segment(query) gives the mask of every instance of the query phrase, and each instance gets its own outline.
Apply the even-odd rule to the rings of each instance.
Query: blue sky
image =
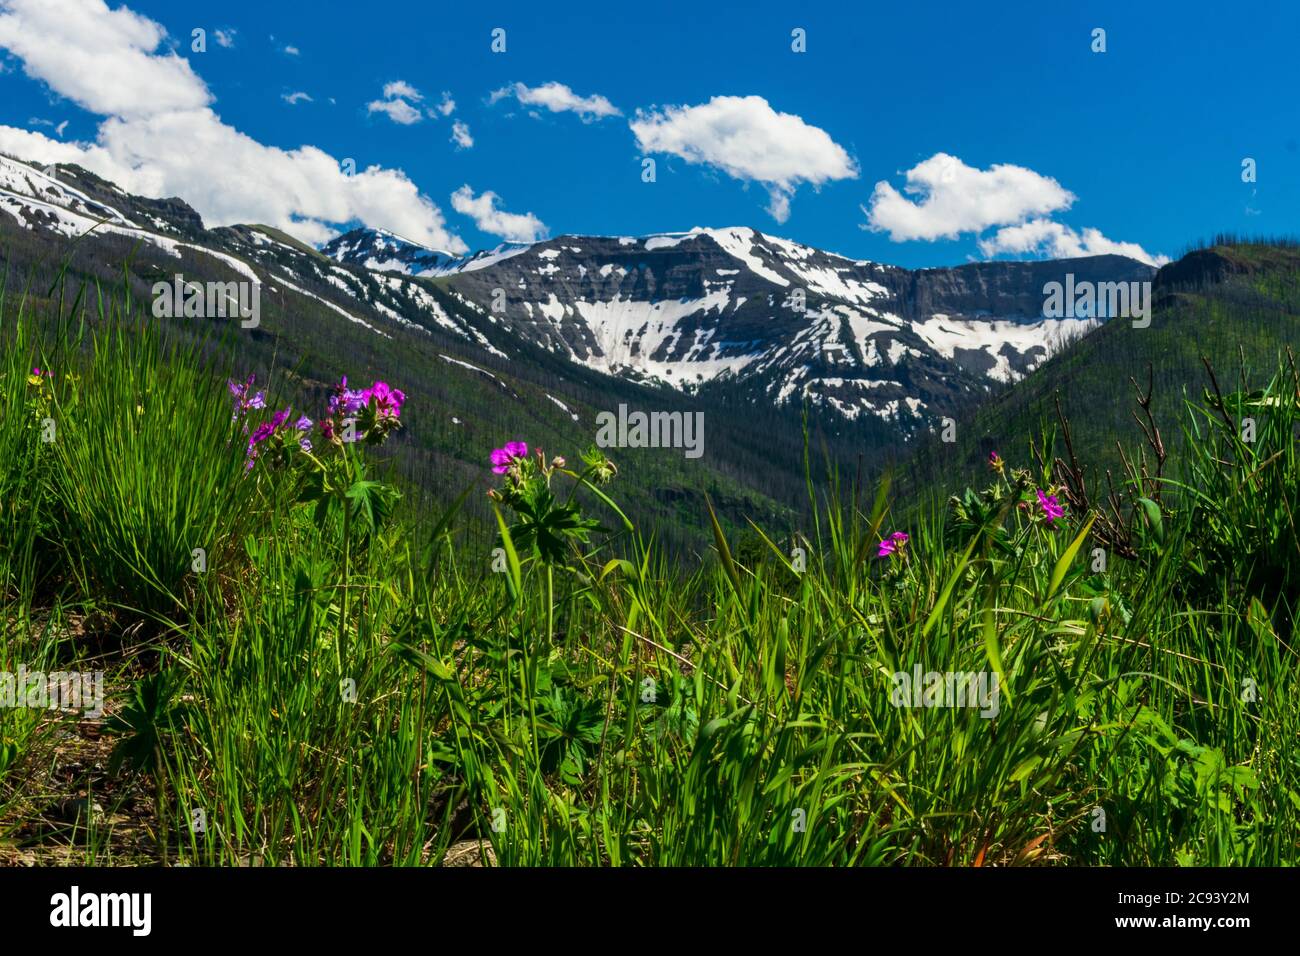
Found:
[[[80,161],[133,190],[181,194],[213,223],[255,217],[317,241],[354,220],[473,249],[495,245],[503,234],[640,234],[739,224],[849,255],[916,267],[979,259],[1135,249],[1152,258],[1178,255],[1189,242],[1218,232],[1293,233],[1300,218],[1300,109],[1293,72],[1300,17],[1292,4],[922,4],[661,3],[647,4],[190,3],[132,0],[124,9],[95,0],[0,0],[0,149],[43,161]],[[340,182],[328,167],[348,157],[365,176]],[[191,51],[192,29],[207,30],[207,52]],[[564,92],[561,83],[586,112],[548,109],[565,101]],[[505,29],[506,52],[491,52],[491,30]],[[794,28],[806,30],[806,53],[791,51]],[[1256,183],[1241,181],[1245,158],[1256,160]],[[655,159],[655,182],[641,181],[644,157]],[[1105,29],[1105,53],[1092,52],[1094,27]],[[444,91],[456,105],[444,115]]]

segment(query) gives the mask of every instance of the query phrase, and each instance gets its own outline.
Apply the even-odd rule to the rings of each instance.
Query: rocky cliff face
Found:
[[[915,271],[837,255],[747,228],[703,229],[644,237],[565,236],[455,257],[376,230],[353,229],[318,251],[261,225],[207,229],[183,200],[138,198],[75,166],[50,171],[0,157],[0,209],[24,228],[72,236],[88,232],[146,243],[173,257],[199,255],[215,267],[270,283],[274,290],[326,304],[338,316],[384,337],[394,328],[441,331],[496,358],[527,361],[540,347],[559,359],[611,376],[704,397],[723,394],[760,405],[804,405],[847,419],[876,420],[909,436],[1029,373],[1066,341],[1091,329],[1093,318],[1044,318],[1044,285],[1054,281],[1130,282],[1151,279],[1150,267],[1118,256],[1027,263],[990,262]]]
[[[527,246],[506,247],[461,263],[441,264],[435,273],[512,335],[603,372],[706,394],[714,388],[743,389],[776,403],[807,401],[849,418],[872,414],[909,432],[1027,374],[1064,342],[1092,328],[1093,319],[1043,318],[1044,285],[1072,273],[1077,281],[1136,281],[1150,279],[1153,269],[1119,256],[1027,263],[998,262],[916,271],[843,257],[741,227],[635,238],[565,236]]]

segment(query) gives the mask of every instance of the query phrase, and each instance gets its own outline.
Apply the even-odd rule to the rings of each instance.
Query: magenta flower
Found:
[[[896,553],[901,553],[903,549],[909,541],[909,537],[906,533],[900,532],[894,532],[885,539],[880,541],[878,551],[878,558],[886,558]]]
[[[263,422],[257,426],[250,437],[248,445],[248,450],[250,455],[254,453],[255,448],[274,433],[274,428],[270,422]]]
[[[290,409],[287,407],[281,411],[275,413],[270,421],[259,424],[250,437],[247,450],[250,467],[252,461],[257,455],[257,447],[262,443],[272,437],[284,424],[290,414]]]
[[[526,458],[529,450],[525,442],[509,442],[502,448],[492,450],[490,458],[493,465],[493,472],[497,474],[504,474],[508,472],[513,462]]]
[[[1064,517],[1065,512],[1055,496],[1047,496],[1043,490],[1039,489],[1037,493],[1040,507],[1048,524],[1051,526],[1056,519]]]
[[[402,405],[406,396],[401,390],[391,388],[386,382],[376,381],[370,388],[363,390],[360,394],[362,405],[369,405],[373,400],[378,418],[399,418]]]

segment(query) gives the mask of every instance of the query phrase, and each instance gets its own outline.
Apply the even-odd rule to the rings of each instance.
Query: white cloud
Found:
[[[976,169],[945,153],[939,153],[907,171],[904,192],[916,199],[909,199],[884,180],[877,183],[866,212],[871,230],[888,231],[892,240],[955,238],[963,233],[979,232],[989,227],[1020,223],[1031,216],[1043,215],[1070,207],[1076,197],[1055,180],[1023,167],[1006,164],[995,165],[986,170]]]
[[[296,105],[302,102],[313,102],[313,98],[305,92],[301,91],[281,95],[282,99],[290,105]]]
[[[384,85],[382,93],[383,99],[373,101],[367,104],[368,112],[373,114],[377,112],[385,114],[394,122],[403,125],[414,125],[424,118],[423,112],[413,104],[423,100],[423,96],[416,88],[402,80],[395,80]]]
[[[447,230],[442,212],[402,172],[373,166],[346,176],[338,159],[311,145],[289,150],[264,145],[226,124],[208,107],[212,95],[187,62],[168,52],[156,52],[166,37],[161,26],[125,8],[110,10],[102,0],[0,0],[0,45],[22,60],[25,73],[103,118],[94,143],[64,143],[33,131],[0,125],[0,151],[41,163],[77,163],[133,193],[154,197],[181,196],[197,210],[209,226],[256,222],[279,228],[307,242],[321,242],[337,234],[337,226],[356,220],[453,253],[468,251],[463,241]]]
[[[451,141],[455,143],[459,149],[467,149],[473,147],[474,142],[467,124],[457,119],[453,124]]]
[[[392,121],[401,125],[412,125],[421,121],[423,117],[422,113],[405,100],[400,98],[389,100],[378,100],[370,102],[367,106],[368,112],[373,113],[379,112],[387,115]]]
[[[398,80],[384,84],[382,96],[387,99],[402,98],[419,102],[424,96],[415,88],[404,81]]]
[[[905,195],[886,182],[878,181],[868,206],[862,207],[868,219],[865,229],[888,232],[892,241],[952,239],[998,227],[995,233],[978,241],[980,252],[990,258],[999,254],[1024,254],[1061,258],[1109,254],[1125,255],[1158,266],[1169,258],[1148,254],[1139,244],[1113,241],[1093,227],[1077,231],[1046,216],[1070,208],[1077,197],[1054,179],[1020,166],[998,163],[985,170],[974,168],[947,153],[938,153],[905,172]]]
[[[287,45],[283,48],[283,52],[288,55],[295,56],[300,56],[300,49],[293,45]]]
[[[26,75],[45,82],[55,91],[96,114],[135,119],[176,110],[200,109],[212,102],[212,96],[186,60],[173,52],[155,53],[166,34],[162,26],[123,7],[111,11],[102,0],[5,0],[0,5],[0,45],[22,60]]]
[[[689,162],[718,168],[736,179],[761,183],[768,189],[771,201],[768,212],[781,223],[788,219],[790,199],[800,182],[819,186],[827,181],[858,177],[857,163],[825,131],[806,123],[797,115],[776,112],[761,96],[716,96],[707,103],[696,106],[668,106],[660,110],[638,111],[630,126],[642,151],[675,155]]]
[[[57,125],[55,129],[56,134],[61,137],[63,136],[69,121],[65,120]]]
[[[444,116],[449,116],[456,108],[456,104],[449,91],[443,91],[441,101],[436,110]]]
[[[978,243],[981,253],[990,258],[999,254],[1030,254],[1053,258],[1071,258],[1110,254],[1125,256],[1159,267],[1171,261],[1168,256],[1150,254],[1137,243],[1113,241],[1094,228],[1085,228],[1080,231],[1048,219],[1035,219],[1019,225],[1003,227]]]
[[[214,38],[219,46],[226,48],[233,48],[235,39],[237,31],[233,29],[216,29],[214,32]]]
[[[566,85],[553,81],[531,89],[524,84],[516,82],[493,92],[488,100],[490,104],[512,96],[524,105],[544,107],[552,112],[575,112],[586,122],[610,116],[622,116],[621,112],[605,96],[597,94],[585,97],[577,95]]]
[[[466,183],[452,194],[451,203],[454,210],[473,219],[476,225],[481,231],[510,240],[532,242],[546,234],[548,228],[531,212],[523,215],[509,213],[496,207],[500,196],[490,191],[485,191],[476,198],[471,187]]]

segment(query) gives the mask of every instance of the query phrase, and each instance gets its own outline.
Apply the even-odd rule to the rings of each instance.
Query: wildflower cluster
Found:
[[[600,450],[594,448],[583,455],[584,471],[580,474],[568,471],[564,457],[556,456],[548,461],[543,451],[537,448],[531,456],[526,441],[512,441],[492,451],[490,457],[493,472],[505,478],[502,487],[488,490],[489,498],[512,509],[517,519],[508,531],[515,546],[528,550],[548,564],[563,562],[568,542],[587,543],[591,531],[600,530],[599,522],[585,517],[572,493],[563,504],[557,500],[551,486],[554,475],[563,472],[580,484],[607,483],[618,471]]]
[[[489,497],[513,506],[525,498],[532,497],[538,487],[549,487],[552,475],[567,464],[563,457],[556,456],[548,462],[543,451],[538,448],[530,457],[527,443],[522,441],[512,441],[492,451],[490,455],[493,473],[506,477],[505,485],[499,490],[489,490]]]
[[[334,443],[353,443],[359,441],[374,445],[382,444],[391,432],[400,427],[400,413],[406,398],[404,392],[378,380],[365,389],[350,389],[345,375],[334,388],[328,401],[326,414],[321,421],[321,432],[326,441]]]
[[[332,391],[319,425],[304,413],[291,423],[292,410],[287,406],[251,430],[246,449],[247,467],[250,471],[259,458],[275,464],[288,464],[295,448],[303,453],[311,453],[315,447],[312,439],[313,429],[317,428],[326,448],[361,441],[373,445],[382,444],[392,432],[401,427],[400,416],[406,395],[379,380],[363,390],[349,389],[345,375]],[[244,381],[229,380],[228,385],[234,404],[232,421],[243,420],[245,434],[249,432],[248,414],[266,407],[265,391],[255,390],[255,376],[251,375]]]
[[[995,450],[988,455],[988,466],[995,476],[994,483],[979,493],[970,489],[949,499],[949,509],[953,519],[948,523],[949,532],[964,541],[979,528],[1002,528],[1004,517],[1013,511],[1027,519],[1029,526],[1037,526],[1051,532],[1063,527],[1067,516],[1065,504],[1059,497],[1061,490],[1058,486],[1040,487],[1033,474],[1027,469],[1011,467]]]

